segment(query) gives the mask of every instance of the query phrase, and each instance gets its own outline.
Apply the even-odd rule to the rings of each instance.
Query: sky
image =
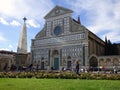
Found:
[[[27,28],[27,40],[28,52],[30,51],[31,43],[31,39],[34,39],[37,33],[41,31],[41,30],[44,26],[45,20],[44,21],[44,16],[48,13],[57,5],[73,10],[72,18],[77,19],[79,15],[80,16],[81,24],[85,26],[87,28],[94,33],[103,40],[105,39],[105,35],[108,39],[110,39],[112,43],[120,43],[120,0],[0,0],[1,4],[0,2],[0,50],[5,50],[12,51],[16,52],[19,40],[20,34],[22,28],[23,22],[23,17],[27,17],[27,22],[26,20]]]

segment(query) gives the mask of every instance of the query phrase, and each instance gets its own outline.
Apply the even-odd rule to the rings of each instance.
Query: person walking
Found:
[[[80,75],[79,74],[79,62],[77,60],[76,65],[76,74]]]

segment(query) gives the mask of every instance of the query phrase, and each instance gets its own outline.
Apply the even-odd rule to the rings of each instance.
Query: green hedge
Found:
[[[79,75],[75,74],[77,73],[71,72],[0,72],[0,78],[54,78],[69,79],[89,79],[104,80],[120,80],[120,74],[106,74],[92,73],[82,73]]]

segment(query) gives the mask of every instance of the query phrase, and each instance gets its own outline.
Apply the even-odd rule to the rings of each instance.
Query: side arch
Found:
[[[96,55],[91,55],[89,58],[89,66],[92,68],[97,68],[98,66],[98,59]]]

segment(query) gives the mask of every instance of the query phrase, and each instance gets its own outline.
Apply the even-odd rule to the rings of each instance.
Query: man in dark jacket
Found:
[[[76,74],[80,75],[79,74],[79,62],[77,60],[76,65]]]

